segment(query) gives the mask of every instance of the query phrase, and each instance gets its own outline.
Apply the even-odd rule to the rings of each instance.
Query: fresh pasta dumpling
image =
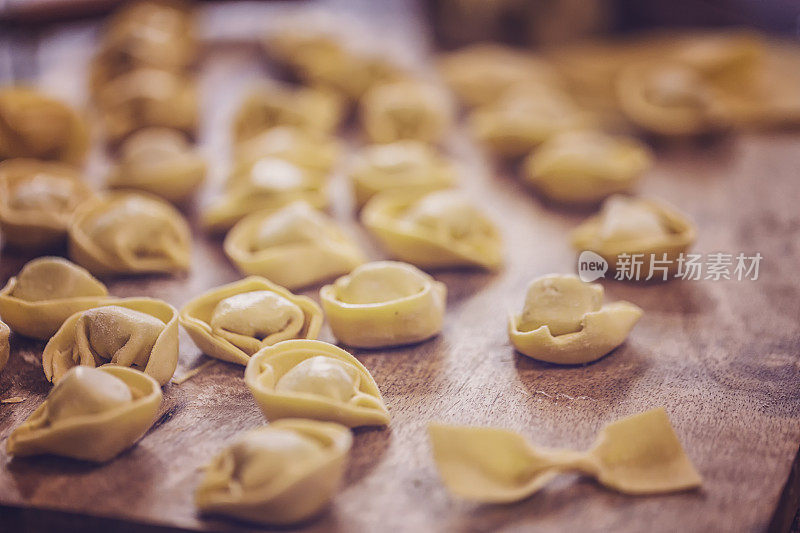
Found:
[[[525,161],[525,179],[546,197],[561,203],[578,204],[599,202],[612,194],[624,192],[632,188],[641,176],[652,164],[652,157],[649,149],[634,138],[607,135],[597,131],[577,131],[560,134],[544,142]]]
[[[19,426],[13,430],[6,443],[8,454],[18,457],[48,454],[95,462],[107,462],[130,447],[145,434],[157,418],[162,399],[162,393],[158,383],[151,377],[135,369],[115,366],[96,368],[78,366],[68,371],[53,388],[43,403]]]
[[[234,170],[229,185],[237,183],[239,177],[247,176],[251,168],[259,161],[266,158],[275,158],[287,161],[297,166],[322,175],[329,174],[337,163],[341,155],[342,150],[338,141],[333,137],[314,134],[294,127],[280,126],[268,130],[255,136],[248,140],[238,144],[234,152]]]
[[[641,261],[641,273],[648,273],[653,260],[659,261],[666,269],[667,274],[673,274],[680,265],[678,258],[694,243],[696,232],[695,226],[688,217],[667,204],[651,200],[631,198],[615,195],[607,199],[603,204],[600,214],[590,218],[572,232],[572,246],[579,251],[590,250],[602,256],[613,270],[618,261],[620,255],[637,256],[637,263]]]
[[[195,503],[202,513],[228,516],[261,524],[288,525],[308,519],[319,513],[332,498],[341,482],[352,443],[352,435],[349,429],[338,424],[299,419],[286,419],[273,422],[266,426],[241,434],[206,466],[204,476],[195,493]]]
[[[269,420],[297,417],[340,423],[349,427],[368,426],[383,426],[389,424],[389,415],[378,388],[369,371],[352,355],[336,346],[318,340],[288,340],[264,348],[251,357],[245,372],[245,382],[265,416]]]
[[[93,367],[108,364],[136,368],[151,376],[161,385],[168,383],[175,371],[178,359],[178,312],[164,301],[148,298],[111,299],[102,306],[78,312],[69,317],[45,346],[42,357],[45,376],[50,382],[57,382],[72,368],[79,365]]]
[[[0,160],[14,158],[31,158],[61,161],[72,164],[79,164],[84,160],[89,146],[88,126],[83,118],[67,105],[36,90],[19,87],[0,88]]]
[[[184,135],[175,130],[164,128],[147,128],[134,133],[121,146],[119,160],[108,179],[109,186],[113,188],[135,189],[149,192],[172,202],[181,202],[194,193],[203,181],[206,173],[206,164],[203,158],[193,150]]]
[[[373,143],[387,143],[408,139],[431,143],[435,143],[441,140],[453,121],[454,112],[452,102],[439,88],[421,81],[405,80],[376,86],[367,93],[360,102],[361,120],[367,138]]]
[[[68,317],[75,313],[101,305],[108,299],[108,292],[104,284],[93,277],[88,271],[60,257],[40,257],[26,263],[17,275],[11,278],[0,292],[0,314],[15,333],[43,340],[47,340],[54,335]]]
[[[508,332],[511,342],[518,351],[532,358],[556,364],[582,364],[597,360],[623,343],[641,316],[643,310],[630,302],[621,301],[602,305],[604,291],[602,285],[583,282],[574,275],[556,275],[539,277],[529,285],[522,313],[509,316]]]
[[[350,346],[372,348],[410,344],[423,341],[439,333],[442,327],[446,301],[446,286],[412,265],[389,261],[378,261],[359,266],[349,274],[340,278],[333,284],[324,286],[320,292],[320,299],[334,335],[339,341]]]
[[[141,193],[118,192],[109,194],[94,201],[84,203],[76,212],[69,229],[69,251],[71,259],[96,275],[122,273],[173,272],[188,270],[190,260],[191,240],[189,227],[182,215],[171,205],[155,197]]]
[[[224,249],[227,256],[243,274],[263,276],[273,282],[292,290],[315,284],[346,273],[366,261],[365,256],[352,238],[342,231],[332,219],[314,209],[306,203],[297,202],[275,212],[263,212],[255,213],[243,219],[234,226],[225,238]]]
[[[62,244],[66,239],[69,222],[74,212],[81,203],[95,197],[94,192],[77,169],[66,164],[29,159],[10,159],[0,163],[0,227],[5,241],[17,247],[36,250],[42,250]]]
[[[9,344],[10,331],[9,327],[0,319],[0,372],[4,369],[9,359],[10,351],[10,342]]]
[[[469,200],[456,191],[438,191],[422,196],[413,194],[383,193],[369,201],[362,212],[362,221],[371,232],[392,255],[399,259],[423,268],[463,266],[477,266],[488,269],[498,268],[502,262],[502,241],[499,231],[491,220]]]
[[[350,174],[353,183],[357,205],[361,207],[373,196],[384,191],[407,191],[420,193],[449,188],[455,184],[455,173],[452,163],[426,144],[418,141],[405,140],[387,144],[380,144],[368,146],[357,155],[351,167]]]
[[[246,365],[252,355],[260,349],[284,340],[299,338],[315,339],[319,333],[323,319],[322,310],[312,299],[297,295],[261,277],[252,276],[243,280],[218,287],[188,302],[181,311],[180,322],[197,346],[206,354],[225,361]]]

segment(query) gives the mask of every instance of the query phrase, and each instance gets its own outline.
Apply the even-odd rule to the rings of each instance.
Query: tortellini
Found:
[[[299,167],[324,175],[329,174],[337,163],[341,155],[341,147],[338,141],[332,137],[318,135],[292,127],[280,126],[266,131],[238,145],[234,153],[234,171],[231,178],[231,185],[235,184],[240,176],[247,176],[254,164],[265,158],[275,158],[287,161]]]
[[[97,280],[86,270],[64,259],[57,257],[40,257],[27,263],[16,276],[11,278],[0,292],[0,315],[8,323],[15,333],[43,340],[47,340],[54,335],[68,317],[78,312],[102,305],[108,298],[108,292],[104,284]]]
[[[336,346],[318,340],[288,340],[264,348],[251,357],[245,372],[245,382],[268,421],[295,417],[342,423],[348,427],[369,426],[383,426],[389,424],[389,415],[378,388],[369,371],[352,355]]]
[[[539,447],[530,444],[519,434],[507,430],[484,427],[464,427],[433,424],[429,425],[429,435],[437,468],[447,488],[456,495],[474,501],[492,503],[507,503],[519,501],[536,493],[562,472],[575,472],[595,478],[600,484],[624,494],[637,495],[659,494],[698,488],[703,481],[684,451],[664,409],[657,408],[610,423],[599,433],[592,448],[586,452]]]
[[[70,258],[94,274],[150,273],[183,271],[189,269],[191,246],[190,228],[182,215],[171,205],[155,197],[141,193],[118,192],[109,194],[95,201],[85,202],[76,212],[69,229],[69,248]]]
[[[439,88],[420,81],[407,80],[379,85],[370,90],[360,102],[361,121],[366,136],[372,143],[387,143],[408,139],[431,143],[440,142],[453,121],[454,109],[451,101]]]
[[[132,445],[144,435],[157,419],[162,399],[162,393],[158,383],[150,376],[134,369],[114,366],[95,368],[80,366],[72,369],[57,383],[43,403],[18,427],[11,433],[6,444],[8,454],[17,457],[48,454],[95,462],[107,462]]]
[[[206,172],[206,164],[203,158],[193,150],[184,135],[175,130],[163,128],[147,128],[134,133],[121,145],[119,161],[109,177],[108,181],[109,187],[142,190],[156,195],[172,202],[181,202],[193,194],[204,180]]]
[[[79,164],[84,160],[89,146],[88,126],[83,118],[67,105],[35,90],[19,87],[0,88],[0,160],[12,158],[32,158],[61,161],[72,164]]]
[[[149,298],[112,299],[103,305],[73,314],[66,320],[44,348],[42,359],[45,376],[50,382],[59,382],[71,368],[79,365],[92,367],[107,364],[136,368],[151,376],[161,385],[168,383],[175,371],[178,359],[178,312],[166,302]]]
[[[622,301],[602,305],[603,287],[598,284],[585,283],[574,275],[549,275],[535,279],[528,288],[522,314],[509,316],[508,330],[510,339],[516,349],[529,357],[556,364],[582,364],[597,360],[623,343],[641,316],[643,311],[634,304]]]
[[[0,226],[5,241],[17,247],[35,250],[42,250],[62,244],[66,239],[68,225],[73,213],[82,202],[94,198],[95,194],[77,169],[65,164],[28,159],[13,159],[0,162]]]
[[[0,372],[4,369],[9,359],[10,353],[10,342],[9,344],[10,331],[9,327],[0,319]]]
[[[337,226],[335,221],[315,210],[306,203],[298,202],[272,213],[268,211],[255,213],[243,219],[235,225],[224,239],[224,252],[243,274],[262,276],[291,290],[308,286],[346,273],[367,260],[355,242]]]
[[[560,134],[545,142],[527,158],[525,165],[525,179],[546,197],[555,201],[570,204],[596,203],[612,194],[628,191],[652,164],[652,157],[648,148],[634,138],[607,135],[597,131],[581,131]]]
[[[689,249],[695,239],[696,232],[694,224],[683,214],[666,204],[651,200],[612,196],[605,201],[600,214],[590,218],[572,232],[572,244],[577,251],[590,250],[602,256],[613,270],[621,254],[637,255],[637,263],[641,260],[641,273],[649,273],[652,260],[660,261],[666,269],[667,274],[674,274],[680,264],[678,258]]]
[[[240,281],[218,287],[192,300],[181,309],[180,322],[197,346],[206,354],[225,361],[246,365],[252,355],[260,349],[284,340],[299,338],[316,339],[323,321],[322,311],[314,301],[306,297],[296,295],[264,278],[253,276]]]
[[[350,172],[357,204],[360,208],[373,196],[384,191],[406,191],[422,193],[451,187],[455,182],[455,173],[452,163],[440,155],[427,144],[417,141],[406,140],[387,144],[370,145],[355,157]]]
[[[498,268],[502,262],[502,238],[494,223],[466,198],[456,191],[438,191],[423,196],[391,192],[378,195],[368,202],[361,214],[362,221],[392,255],[399,259],[423,268],[432,267],[476,266],[488,269]]]
[[[319,513],[330,501],[342,480],[352,441],[351,430],[338,424],[298,419],[284,419],[245,433],[238,437],[206,466],[204,476],[195,493],[195,504],[204,513],[225,515],[262,524],[283,525],[303,521]]]
[[[446,286],[413,266],[404,263],[388,261],[378,261],[359,266],[349,274],[340,278],[333,284],[324,286],[320,292],[322,304],[333,333],[339,341],[350,346],[371,348],[411,344],[425,340],[439,333],[442,327],[446,301]]]

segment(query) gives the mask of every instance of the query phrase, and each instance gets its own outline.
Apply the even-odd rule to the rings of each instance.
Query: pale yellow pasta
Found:
[[[294,127],[284,126],[277,126],[257,135],[248,140],[238,144],[234,152],[234,170],[229,181],[229,186],[235,185],[242,177],[246,177],[254,165],[259,161],[266,158],[275,158],[287,161],[297,166],[322,175],[329,174],[334,168],[340,158],[342,149],[339,142],[333,137],[318,135]]]
[[[9,359],[10,351],[10,342],[9,344],[10,331],[9,327],[0,319],[0,372],[4,369]]]

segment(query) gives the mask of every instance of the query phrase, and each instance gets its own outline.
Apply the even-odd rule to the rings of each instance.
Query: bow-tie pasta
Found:
[[[12,158],[32,158],[61,161],[72,164],[79,164],[84,160],[89,144],[88,128],[83,118],[65,104],[34,90],[17,87],[0,89],[0,160]]]
[[[156,420],[162,399],[162,393],[158,383],[150,376],[130,368],[109,366],[98,368],[80,366],[72,369],[57,383],[43,403],[31,414],[29,418],[12,432],[7,441],[7,453],[16,457],[49,454],[96,462],[106,462],[130,447],[143,436]]]
[[[294,203],[278,211],[255,213],[241,220],[227,235],[224,242],[225,253],[243,274],[262,276],[289,289],[302,288],[346,273],[365,261],[365,257],[354,241],[337,226],[336,222],[304,203]]]
[[[297,166],[322,175],[330,174],[340,158],[342,149],[339,142],[333,137],[318,135],[292,127],[281,126],[273,128],[237,145],[234,154],[234,168],[229,185],[235,184],[239,177],[246,176],[255,163],[266,158],[274,158],[287,161]]]
[[[171,205],[155,197],[141,193],[120,193],[109,194],[95,201],[86,202],[76,211],[69,230],[69,250],[71,259],[95,274],[166,272],[183,271],[189,269],[191,240],[189,227],[182,215]]]
[[[637,263],[641,262],[641,279],[645,278],[649,273],[652,265],[655,279],[662,279],[675,273],[679,265],[678,259],[681,254],[685,253],[694,242],[696,233],[694,225],[685,215],[666,204],[650,200],[629,198],[621,196],[612,196],[605,201],[599,215],[590,218],[573,231],[572,238],[573,247],[578,251],[590,250],[602,256],[608,263],[612,270],[617,266],[620,255],[636,256]]]
[[[534,280],[528,288],[522,314],[510,316],[508,328],[510,340],[516,349],[527,356],[540,360],[558,364],[582,364],[596,360],[622,344],[641,316],[643,311],[633,304],[623,301],[602,305],[603,287],[598,284],[585,283],[574,275],[549,275]]]
[[[195,493],[195,503],[202,512],[229,516],[258,523],[276,525],[300,522],[316,515],[328,504],[341,482],[352,441],[350,430],[338,424],[296,419],[284,419],[245,433],[239,436],[206,466],[204,476]]]
[[[70,220],[77,207],[86,200],[93,198],[95,194],[77,169],[65,164],[40,161],[31,159],[12,159],[0,163],[0,226],[4,240],[8,243],[21,248],[39,250],[59,245],[65,241]]]
[[[118,163],[108,179],[108,185],[113,188],[135,189],[149,192],[172,202],[181,202],[195,192],[205,178],[206,164],[203,158],[193,150],[184,135],[175,130],[163,128],[148,128],[135,133],[122,144]]]
[[[315,339],[319,333],[323,319],[322,311],[314,301],[307,297],[295,295],[283,288],[261,277],[253,276],[240,281],[218,287],[192,300],[181,309],[180,322],[197,346],[205,353],[215,358],[246,365],[253,354],[262,348],[284,340],[299,338]]]
[[[340,278],[333,284],[324,286],[320,292],[321,301],[333,333],[339,341],[350,346],[370,348],[411,344],[425,340],[439,333],[442,327],[446,301],[446,286],[412,265],[389,261],[378,261],[359,266],[349,274]]]
[[[569,204],[596,203],[612,194],[625,192],[632,188],[642,175],[652,165],[652,157],[648,148],[634,138],[616,137],[593,131],[563,133],[545,142],[527,158],[525,165],[525,179],[545,196],[555,201]]]
[[[108,299],[108,292],[104,284],[97,280],[86,270],[64,259],[57,257],[41,257],[28,262],[15,277],[11,277],[0,293],[0,315],[16,333],[43,340],[49,339],[61,326],[65,320],[75,313],[101,305]]]
[[[173,307],[163,301],[147,298],[129,298],[109,301],[106,305],[79,312],[69,317],[45,346],[42,357],[44,373],[48,381],[57,382],[72,368],[79,365],[92,367],[107,364],[136,368],[151,376],[162,385],[168,382],[176,369],[178,358],[178,313]]]
[[[251,358],[246,367],[245,382],[268,421],[294,417],[341,423],[349,427],[377,425],[381,426],[389,424],[389,415],[377,386],[369,371],[352,355],[336,346],[316,340],[288,340],[262,349]]]
[[[350,173],[354,188],[357,205],[361,208],[373,196],[384,191],[405,191],[423,193],[451,187],[455,182],[455,173],[452,163],[425,143],[407,140],[388,144],[367,146],[354,160]]]
[[[378,195],[368,202],[361,214],[362,221],[371,232],[394,257],[423,268],[462,266],[477,266],[488,269],[498,268],[502,262],[502,241],[499,231],[491,220],[471,202],[456,191],[437,191],[424,196],[391,192]]]
[[[8,361],[10,353],[10,343],[9,345],[10,329],[4,322],[0,320],[0,372],[4,369]]]
[[[415,140],[432,143],[440,141],[452,123],[454,113],[452,103],[444,93],[438,88],[419,81],[408,80],[380,85],[370,90],[361,101],[360,107],[362,125],[369,140],[375,143],[388,143],[400,140]]]

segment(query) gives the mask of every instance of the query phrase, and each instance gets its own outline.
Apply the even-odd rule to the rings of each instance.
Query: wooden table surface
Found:
[[[763,257],[758,281],[680,281],[651,285],[605,281],[607,300],[628,299],[646,311],[627,343],[596,363],[571,368],[539,363],[514,352],[506,335],[506,312],[521,308],[525,287],[533,277],[554,272],[575,272],[576,258],[567,241],[568,232],[588,214],[549,207],[523,188],[508,170],[493,167],[460,127],[448,141],[447,150],[460,160],[461,186],[500,224],[506,245],[506,268],[495,274],[467,271],[435,272],[449,289],[445,330],[435,339],[406,349],[354,351],[376,378],[393,418],[389,429],[357,429],[346,481],[329,511],[300,529],[307,531],[758,531],[786,529],[798,505],[797,451],[800,440],[800,388],[798,382],[800,335],[800,134],[741,134],[702,145],[657,146],[657,164],[641,184],[640,192],[670,201],[692,216],[699,228],[695,252],[761,253]],[[165,386],[161,418],[137,445],[107,465],[97,466],[51,457],[9,460],[4,451],[4,438],[37,407],[49,390],[39,362],[44,344],[13,336],[11,361],[0,377],[0,398],[23,396],[23,403],[0,405],[0,520],[18,527],[137,530],[166,526],[200,530],[247,529],[247,525],[198,517],[191,501],[201,466],[236,434],[265,423],[242,380],[243,367],[218,362],[184,384]],[[605,423],[658,406],[665,406],[687,453],[705,480],[701,490],[666,496],[632,497],[614,493],[591,481],[565,474],[529,499],[513,505],[475,505],[448,496],[435,471],[425,430],[428,421],[508,427],[543,445],[585,449]],[[219,239],[207,238],[195,223],[199,209],[219,190],[225,172],[230,113],[247,83],[270,72],[251,39],[281,6],[236,4],[204,6],[202,32],[209,39],[200,76],[205,115],[200,144],[213,161],[209,182],[186,214],[194,225],[193,268],[188,276],[109,279],[113,296],[158,296],[178,307],[204,290],[240,278],[224,256]],[[91,53],[95,23],[77,23],[40,33],[1,37],[0,52],[12,50],[16,60],[0,65],[1,78],[33,74],[42,86],[79,104],[84,97],[82,68]],[[379,10],[367,1],[339,5],[369,19],[410,57],[424,58],[429,39],[416,3],[396,2]],[[374,259],[385,257],[355,220],[344,175],[334,176],[334,215],[359,238]],[[178,376],[207,360],[182,332]],[[13,275],[28,258],[5,251],[0,256],[0,283]],[[90,179],[100,182],[104,163],[97,153],[90,164]],[[334,341],[326,326],[321,339]],[[316,289],[305,292],[318,300]]]

